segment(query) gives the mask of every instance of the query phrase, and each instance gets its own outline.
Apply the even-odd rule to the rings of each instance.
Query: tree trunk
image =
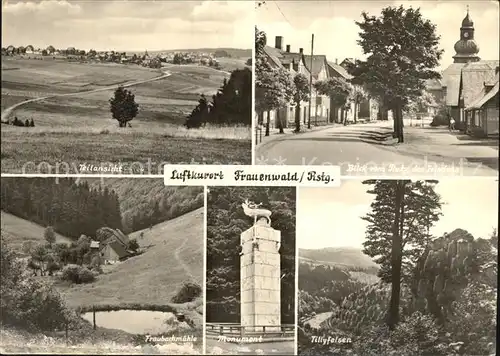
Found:
[[[398,138],[399,134],[399,122],[397,116],[397,108],[394,108],[392,109],[393,113],[393,138]]]
[[[355,101],[354,106],[354,124],[358,123],[357,122],[358,106],[359,105],[357,101]]]
[[[342,109],[343,123],[344,126],[348,125],[347,124],[347,111],[346,109]]]
[[[282,118],[281,111],[280,109],[277,110],[278,124],[279,134],[284,134],[284,130]]]
[[[263,124],[263,112],[259,112],[258,115],[258,124],[261,125]]]
[[[400,300],[401,278],[402,250],[402,237],[400,233],[400,228],[402,216],[402,207],[404,199],[405,185],[405,181],[399,180],[395,182],[395,216],[393,228],[393,233],[391,253],[391,296],[388,314],[387,324],[390,330],[394,330],[394,329],[399,321],[399,308]]]
[[[398,105],[397,110],[398,126],[398,143],[402,143],[404,142],[403,127],[403,114],[401,105]]]
[[[270,136],[270,111],[267,111],[267,118],[266,123],[265,136]]]
[[[295,131],[296,133],[300,132],[300,118],[301,120],[300,113],[301,113],[300,106],[300,102],[298,102],[296,103],[295,112]]]

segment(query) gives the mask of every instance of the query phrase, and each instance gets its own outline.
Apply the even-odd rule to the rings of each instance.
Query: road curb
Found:
[[[326,125],[324,126],[319,126],[312,128],[307,131],[298,133],[298,134],[293,132],[288,134],[277,134],[270,138],[265,141],[255,145],[255,153],[258,155],[259,151],[273,143],[284,141],[291,138],[310,133],[333,128],[340,127],[345,127],[342,125]]]

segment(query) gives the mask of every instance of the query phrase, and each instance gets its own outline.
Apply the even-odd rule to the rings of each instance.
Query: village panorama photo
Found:
[[[1,103],[1,171],[5,173],[54,173],[161,174],[163,164],[251,164],[252,91],[253,3],[230,1],[48,1],[22,0],[2,2]]]
[[[32,178],[1,178],[1,220],[0,347],[1,354],[169,354],[203,354],[203,303],[204,187],[164,187],[162,179]]]
[[[353,176],[404,176],[408,175],[435,176],[498,176],[499,90],[499,3],[490,1],[473,1],[469,4],[457,1],[359,1],[355,2],[333,1],[259,1],[256,8],[255,49],[255,111],[256,131],[255,165],[340,165],[342,174]]]

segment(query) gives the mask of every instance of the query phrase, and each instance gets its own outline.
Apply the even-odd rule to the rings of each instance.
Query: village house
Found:
[[[471,62],[462,68],[459,89],[459,104],[460,116],[462,119],[462,127],[464,132],[474,134],[478,131],[474,128],[478,128],[479,123],[478,119],[474,117],[475,110],[470,110],[466,113],[465,109],[473,106],[476,101],[480,100],[480,97],[486,95],[485,90],[488,90],[488,83],[491,89],[492,87],[493,89],[495,77],[498,72],[498,61],[480,61],[476,62]]]
[[[321,95],[317,93],[314,87],[314,84],[319,81],[326,81],[329,77],[328,63],[325,55],[304,55],[304,62],[308,71],[312,74],[312,80],[313,84],[311,100],[311,122],[316,125],[327,124],[329,120],[330,112],[330,98],[326,95]]]
[[[282,48],[283,44],[283,36],[276,36],[275,47],[267,46],[264,47],[264,53],[266,54],[268,61],[272,68],[283,68],[289,70],[294,75],[299,73],[302,74],[309,79],[310,75],[308,70],[304,61],[303,49],[301,47],[298,53],[291,52],[290,45],[287,45],[285,52]],[[280,119],[284,129],[295,122],[295,117],[296,103],[289,103],[286,107],[279,110],[272,110],[263,114],[263,116],[259,120],[266,123],[269,117],[270,126],[279,127]],[[299,107],[301,120],[305,123],[308,119],[309,115],[309,102],[301,102]]]
[[[108,228],[100,229],[101,233],[105,236],[104,240],[99,243],[99,251],[100,255],[103,260],[104,264],[113,264],[119,261],[121,261],[129,257],[133,254],[128,247],[129,243],[129,239],[127,235],[123,234],[120,230],[115,230]]]
[[[456,128],[464,132],[468,132],[468,122],[465,115],[465,109],[471,107],[484,88],[484,83],[492,81],[495,76],[495,71],[499,64],[499,60],[482,60],[478,55],[479,51],[479,47],[474,39],[474,23],[470,17],[468,10],[466,16],[462,21],[460,29],[460,37],[454,46],[456,54],[453,56],[454,62],[443,71],[441,83],[442,84],[441,95],[436,93],[440,90],[435,86],[436,82],[428,82],[427,90],[432,92],[436,98],[443,97],[447,110],[449,116],[455,120],[456,124]]]
[[[374,121],[378,119],[379,106],[377,100],[370,98],[366,98],[357,103],[351,100],[347,103],[346,107],[336,108],[332,100],[330,102],[330,109],[329,122],[334,122],[339,123],[344,116],[349,123],[355,120],[360,121]],[[352,59],[347,58],[339,64],[337,59],[333,62],[327,62],[328,64],[329,78],[341,78],[348,81],[353,77],[347,72],[347,66],[351,63]]]
[[[292,77],[299,73],[304,75],[309,80],[312,75],[311,102],[305,101],[300,103],[300,107],[296,109],[296,104],[292,102],[284,108],[263,113],[257,120],[261,123],[267,122],[268,115],[270,126],[278,128],[281,120],[281,125],[285,128],[295,124],[295,110],[300,110],[301,121],[305,126],[309,121],[309,109],[311,123],[315,125],[323,125],[336,122],[340,122],[342,117],[347,117],[347,121],[353,121],[356,112],[356,116],[360,121],[377,120],[379,110],[377,101],[373,99],[362,100],[357,106],[354,102],[349,101],[346,107],[334,107],[332,100],[328,96],[317,93],[314,87],[315,82],[327,80],[334,77],[340,77],[347,81],[352,78],[345,69],[352,59],[345,59],[339,66],[338,61],[329,62],[325,55],[305,55],[301,47],[298,52],[292,52],[289,44],[284,47],[282,36],[275,36],[275,47],[264,46],[264,52],[271,67],[276,68],[283,68],[291,72]]]
[[[497,65],[495,78],[484,81],[482,90],[471,104],[465,108],[465,121],[468,133],[475,136],[485,137],[494,136],[498,137],[499,133],[499,68]]]

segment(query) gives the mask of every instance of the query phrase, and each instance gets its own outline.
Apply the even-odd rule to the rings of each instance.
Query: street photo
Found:
[[[295,238],[296,210],[296,187],[249,187],[209,187],[207,194],[207,210],[206,323],[205,328],[206,354],[249,355],[295,355],[296,334],[295,301],[296,297],[295,280],[296,253]]]
[[[1,106],[1,169],[2,173],[59,174],[162,174],[163,164],[252,164],[252,59],[254,16],[254,3],[229,1],[160,1],[10,0],[2,1]]]
[[[301,2],[297,1],[258,1],[256,6],[255,49],[255,165],[339,165],[343,175],[354,176],[498,176],[499,92],[499,3],[490,1],[475,1],[468,4],[456,1],[360,1],[356,2],[332,1]]]
[[[337,188],[302,188],[298,189],[297,245],[299,249],[298,355],[351,355],[355,356],[424,355],[442,356],[457,355],[479,355],[492,356],[496,354],[497,313],[498,207],[498,180],[487,178],[444,178],[438,181],[400,180],[346,180]]]
[[[10,177],[1,179],[1,214],[0,353],[5,354],[145,354],[190,355],[203,353],[204,187],[164,187],[162,179],[31,178]]]

